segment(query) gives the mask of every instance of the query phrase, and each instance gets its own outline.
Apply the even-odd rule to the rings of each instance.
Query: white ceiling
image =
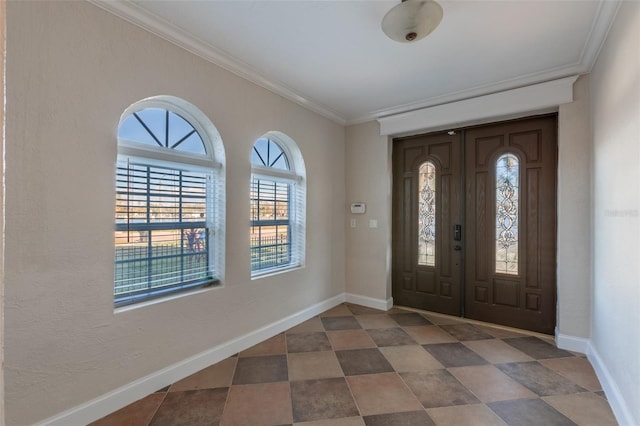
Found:
[[[229,1],[157,0],[114,1],[90,0],[98,5],[258,84],[341,123],[356,123],[419,108],[523,86],[590,71],[618,7],[618,1],[596,0],[560,0],[462,1],[440,0],[445,15],[440,26],[426,38],[411,44],[398,43],[386,38],[380,27],[382,17],[400,1],[298,0],[233,0]]]

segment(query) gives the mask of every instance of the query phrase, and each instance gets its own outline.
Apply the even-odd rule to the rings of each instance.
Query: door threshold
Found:
[[[551,343],[555,346],[555,336],[527,330],[476,320],[439,313],[415,308],[398,305],[394,305],[393,308],[410,311],[418,313],[423,313],[435,317],[444,321],[441,323],[434,322],[434,325],[444,325],[448,324],[446,321],[450,321],[454,323],[467,323],[506,331],[530,336],[537,337]]]

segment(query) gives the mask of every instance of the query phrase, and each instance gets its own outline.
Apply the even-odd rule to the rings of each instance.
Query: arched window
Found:
[[[506,153],[498,158],[496,165],[496,273],[518,275],[519,218],[519,160],[514,154]]]
[[[250,244],[252,277],[303,266],[305,254],[305,213],[306,195],[305,168],[301,153],[293,140],[279,132],[269,132],[255,142],[251,154],[252,173],[250,187]]]
[[[224,255],[224,149],[218,132],[205,115],[192,105],[176,97],[160,96],[138,101],[124,112],[118,130],[118,156],[116,173],[114,301],[117,307],[181,291],[220,283],[223,275]]]
[[[418,172],[418,264],[426,266],[435,266],[436,241],[436,167],[432,161],[426,161],[420,165]]]

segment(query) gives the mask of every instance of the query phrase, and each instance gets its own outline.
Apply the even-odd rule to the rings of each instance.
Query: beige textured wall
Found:
[[[16,2],[7,3],[7,82],[6,175],[5,350],[6,422],[12,425],[29,424],[55,415],[161,369],[344,292],[344,261],[345,255],[344,128],[189,53],[86,2]],[[114,314],[112,297],[114,181],[117,124],[123,110],[139,99],[158,94],[174,95],[193,103],[213,121],[223,138],[227,163],[226,287]],[[307,265],[303,269],[251,282],[248,239],[248,185],[250,173],[249,154],[254,140],[269,130],[280,130],[296,141],[304,157],[307,171]]]
[[[347,212],[346,228],[347,242],[346,292],[385,301],[391,297],[390,262],[391,250],[391,145],[386,137],[381,137],[378,122],[368,122],[347,127],[346,132],[346,184]],[[366,202],[366,214],[350,214],[349,205],[354,202]],[[369,228],[369,220],[377,220],[377,228]],[[356,228],[351,228],[351,220],[356,220]]]
[[[593,302],[592,345],[606,366],[621,398],[626,406],[626,419],[617,419],[626,424],[640,424],[640,326],[640,252],[638,246],[640,237],[640,2],[626,1],[621,3],[617,16],[591,75],[591,99],[593,142]]]
[[[591,214],[591,192],[590,181],[591,155],[590,144],[591,138],[589,117],[590,113],[589,75],[579,78],[574,85],[574,102],[560,106],[558,114],[558,175],[557,206],[557,296],[558,300],[557,329],[559,334],[582,338],[590,338],[591,282]]]

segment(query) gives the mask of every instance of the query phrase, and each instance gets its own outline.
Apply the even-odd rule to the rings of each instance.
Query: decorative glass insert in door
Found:
[[[418,185],[418,264],[426,266],[435,266],[436,238],[436,169],[433,162],[428,161],[421,164],[419,168]]]
[[[499,157],[496,164],[496,273],[518,275],[519,211],[519,160],[514,154],[508,153]]]

